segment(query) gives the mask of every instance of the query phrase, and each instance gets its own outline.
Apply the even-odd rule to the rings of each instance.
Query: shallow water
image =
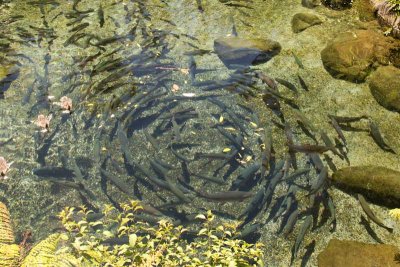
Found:
[[[387,141],[396,151],[400,151],[400,119],[398,113],[387,111],[374,100],[366,83],[356,84],[332,78],[323,67],[319,52],[340,32],[377,25],[360,21],[357,8],[337,12],[321,5],[313,10],[302,7],[299,1],[256,1],[247,4],[250,8],[228,6],[218,1],[203,1],[204,12],[200,12],[194,0],[180,1],[103,1],[104,24],[101,28],[98,13],[100,1],[82,0],[76,7],[85,17],[74,25],[66,26],[79,15],[73,8],[73,1],[15,1],[1,4],[0,15],[5,26],[1,30],[1,47],[1,67],[14,65],[14,76],[0,101],[0,128],[1,156],[14,162],[6,180],[0,184],[0,196],[9,207],[18,238],[27,228],[33,231],[36,241],[59,228],[58,220],[54,217],[63,207],[87,205],[95,209],[106,203],[117,204],[132,198],[139,199],[160,209],[165,215],[175,219],[212,209],[223,220],[236,219],[251,201],[219,203],[196,196],[198,191],[211,193],[236,189],[231,186],[243,169],[261,161],[265,129],[271,129],[276,166],[288,159],[285,132],[278,126],[283,123],[262,101],[263,84],[253,76],[257,70],[288,80],[298,87],[298,95],[279,85],[279,92],[293,101],[318,130],[323,129],[332,139],[337,136],[326,115],[351,116],[365,115],[377,122]],[[336,207],[337,226],[332,232],[328,211],[316,216],[312,231],[307,234],[294,262],[296,266],[316,266],[318,254],[332,237],[370,242],[376,242],[359,223],[362,211],[355,198],[330,186],[323,195],[332,197]],[[296,207],[302,212],[294,230],[287,238],[276,234],[289,213],[271,220],[290,187],[290,183],[280,182],[275,189],[273,195],[250,223],[263,223],[256,240],[266,245],[266,262],[271,266],[288,266],[292,256],[291,250],[304,219],[310,212],[313,203],[307,196],[307,190],[298,189]],[[231,34],[233,24],[242,38],[260,37],[278,41],[282,46],[282,51],[266,63],[236,72],[227,68],[213,51],[193,56],[197,69],[194,81],[188,73],[192,59],[187,53],[202,49],[212,51],[215,39]],[[381,150],[366,132],[345,131],[350,165],[379,165],[400,171],[399,157]],[[317,14],[324,22],[297,34],[292,33],[290,21],[294,14],[307,11]],[[294,132],[294,140],[299,143],[314,142],[297,125],[293,108],[281,101],[282,113]],[[229,81],[230,86],[242,83],[229,79],[235,76],[251,82],[254,88],[242,86],[252,93],[243,95],[234,90],[225,90],[224,86],[211,90],[198,84],[207,80],[212,84]],[[318,177],[307,156],[297,152],[297,163],[300,168],[312,167],[310,173],[295,180],[300,188],[308,188]],[[189,203],[181,203],[176,195],[154,184],[140,168],[149,171],[151,177],[172,183],[190,199]],[[268,185],[274,170],[269,168],[266,176],[241,188],[255,192]],[[236,152],[230,160],[196,158],[197,153],[222,153],[227,148]],[[398,230],[392,235],[373,225],[373,229],[384,243],[394,244],[398,242]],[[150,162],[155,159],[165,162],[173,167],[165,178],[152,168]],[[68,96],[73,100],[72,114],[64,114],[55,103],[62,96]],[[34,122],[39,114],[52,115],[48,132],[44,133]],[[65,168],[49,177],[35,175],[34,170],[46,166]],[[68,45],[67,41],[74,33],[69,30],[83,22],[90,25],[77,33],[83,37]],[[64,181],[82,183],[95,197],[60,183]],[[213,175],[227,184],[221,185],[200,179],[193,174]],[[102,63],[120,58],[119,66],[101,71]],[[237,148],[217,127],[228,129],[229,135],[243,144]],[[105,171],[123,181],[124,191],[104,175]],[[348,165],[347,161],[327,152],[338,168]],[[68,176],[66,172],[74,168],[75,162],[83,176]],[[373,206],[375,212],[387,219],[387,208]],[[298,74],[308,83],[309,91],[302,90],[298,80]],[[157,140],[158,147],[154,147],[146,136],[147,132]],[[297,65],[292,53],[297,54],[304,66],[304,70]],[[114,36],[121,37],[102,45],[94,44]],[[96,55],[92,61],[84,62],[90,55]],[[365,130],[367,125],[360,122],[358,127]],[[186,111],[185,116],[180,117],[179,111]],[[109,75],[120,74],[114,79]],[[129,141],[124,143],[124,134]]]

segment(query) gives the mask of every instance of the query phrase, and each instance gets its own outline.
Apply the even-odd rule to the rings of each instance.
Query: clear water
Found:
[[[1,4],[0,15],[3,26],[0,31],[1,78],[12,72],[3,82],[4,98],[0,100],[0,156],[14,162],[6,180],[0,183],[0,197],[9,207],[15,227],[17,238],[27,229],[33,230],[35,240],[39,240],[60,226],[55,216],[63,207],[87,205],[95,210],[106,203],[116,204],[132,199],[139,199],[158,208],[171,219],[178,219],[210,209],[222,220],[236,219],[249,206],[250,200],[239,202],[215,202],[199,197],[197,192],[221,192],[234,189],[232,184],[246,167],[261,162],[265,130],[271,129],[276,166],[288,159],[285,133],[281,127],[284,122],[262,101],[263,84],[253,76],[257,70],[290,81],[299,89],[297,94],[279,85],[279,92],[294,102],[318,131],[324,129],[332,139],[337,135],[326,119],[328,114],[347,116],[367,115],[377,121],[385,137],[396,150],[400,148],[398,113],[390,112],[378,105],[370,93],[367,84],[356,84],[334,79],[323,68],[319,53],[328,41],[340,32],[368,26],[366,22],[360,21],[358,8],[341,11],[334,11],[322,6],[312,10],[302,7],[299,1],[242,1],[243,7],[230,6],[216,0],[203,1],[204,12],[200,12],[195,1],[101,1],[81,0],[74,9],[73,1],[16,1]],[[288,266],[292,255],[291,250],[304,219],[313,205],[305,189],[319,177],[306,155],[297,153],[298,168],[311,168],[310,173],[297,179],[296,205],[301,214],[293,232],[286,238],[277,234],[287,216],[274,216],[290,187],[290,183],[281,181],[261,211],[248,224],[261,223],[262,227],[250,240],[266,244],[266,262],[273,266]],[[337,225],[333,232],[327,208],[317,213],[312,230],[307,234],[294,265],[315,266],[318,253],[332,237],[375,242],[358,222],[362,211],[353,197],[330,187],[322,197],[330,195],[336,206]],[[228,69],[213,51],[214,40],[231,34],[234,24],[240,38],[260,37],[277,41],[282,45],[282,51],[267,63],[237,71]],[[348,158],[351,165],[379,165],[399,170],[400,162],[397,156],[380,150],[366,132],[345,132],[348,143]],[[308,11],[319,15],[323,23],[298,34],[291,32],[290,20],[295,13]],[[281,110],[298,143],[314,142],[297,126],[294,108],[281,101]],[[236,150],[234,143],[218,131],[222,127],[236,140],[243,139],[238,151],[230,160],[195,158],[200,153],[226,153],[224,149]],[[187,204],[168,190],[155,185],[140,168],[147,170],[151,177],[174,183],[190,200]],[[256,192],[268,185],[273,175],[273,168],[269,168],[266,176],[240,189]],[[173,166],[164,179],[149,163],[156,159]],[[34,122],[39,114],[52,115],[48,132],[44,133]],[[55,104],[64,95],[73,100],[72,114],[66,114]],[[377,227],[376,232],[385,243],[396,243],[397,233],[390,235]],[[338,168],[346,166],[347,162],[328,152],[327,154]],[[226,181],[223,185],[200,179],[195,173]],[[56,169],[49,177],[33,174],[44,167]],[[302,90],[298,80],[298,74],[308,83],[309,91]],[[79,190],[66,183],[81,184],[95,196]],[[187,73],[193,59],[197,64],[196,74]],[[100,25],[98,9],[104,9],[104,25]],[[292,53],[297,54],[304,66],[304,70],[297,65]],[[146,136],[146,132],[156,139],[158,147],[154,147]],[[70,30],[84,23],[90,24],[76,33]],[[103,71],[102,63],[120,63]],[[386,208],[375,207],[376,211],[387,217]],[[227,82],[229,86],[212,88],[208,86]],[[116,36],[103,46],[94,44]],[[112,180],[123,180],[122,190]],[[128,143],[121,142],[120,135],[127,135]],[[205,49],[205,54],[187,55]],[[81,178],[76,172],[76,165],[82,173]],[[243,95],[237,90],[251,90]],[[104,170],[114,178],[107,179]],[[243,85],[250,80],[253,87]],[[84,62],[90,56],[94,56],[92,61]],[[78,15],[83,20],[74,23]],[[75,43],[72,38],[81,35]]]

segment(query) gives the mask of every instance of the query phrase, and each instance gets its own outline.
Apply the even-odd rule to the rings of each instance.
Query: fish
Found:
[[[104,11],[101,4],[100,3],[99,9],[98,7],[97,13],[99,21],[99,24],[101,28],[103,27],[105,22],[104,17]]]
[[[304,69],[304,66],[302,62],[298,56],[293,52],[292,53],[292,54],[294,58],[297,65],[302,69]]]
[[[91,55],[87,57],[78,64],[78,65],[80,68],[84,68],[88,63],[93,61],[101,55],[101,51],[99,51],[99,52],[93,55]]]
[[[330,118],[330,122],[333,127],[337,133],[339,137],[346,146],[347,142],[346,139],[342,131],[340,126],[334,117],[330,116],[332,117],[328,117]]]
[[[175,116],[173,116],[171,120],[172,124],[173,127],[172,127],[174,134],[174,141],[179,141],[177,142],[181,141],[180,128],[175,119]]]
[[[329,147],[333,148],[332,149],[331,151],[336,155],[340,157],[340,158],[344,158],[343,157],[338,151],[335,147],[333,143],[329,137],[326,133],[325,131],[320,131],[320,134],[321,138],[326,146]]]
[[[308,195],[313,195],[317,193],[326,183],[328,178],[328,169],[327,167],[323,167],[316,180],[312,185],[311,187]]]
[[[107,171],[102,168],[100,168],[100,173],[109,181],[113,184],[120,190],[129,196],[132,196],[134,192],[129,190],[130,186],[125,182],[116,176]]]
[[[205,180],[218,184],[222,185],[226,185],[227,183],[227,182],[220,178],[218,178],[211,176],[206,176],[201,174],[191,173],[190,174],[192,175],[202,179]]]
[[[312,170],[309,168],[300,168],[302,169],[297,169],[296,171],[289,175],[285,178],[284,177],[283,181],[289,182],[297,178],[298,177],[299,177],[310,172]]]
[[[200,196],[207,199],[217,201],[224,201],[222,202],[229,201],[242,201],[245,199],[249,198],[255,194],[253,192],[241,191],[225,191],[223,192],[212,193],[202,192],[197,192],[199,196]]]
[[[332,147],[323,146],[310,144],[299,144],[301,145],[294,144],[290,144],[288,145],[289,149],[289,152],[293,152],[310,153],[314,152],[322,154],[323,153],[327,151],[332,150]]]
[[[241,170],[241,171],[239,175],[232,185],[233,188],[240,188],[244,185],[251,183],[252,179],[254,182],[256,172],[258,171],[261,165],[261,164],[257,162],[255,163],[254,163]]]
[[[259,72],[255,72],[255,76],[258,78],[265,84],[272,89],[276,91],[278,90],[278,88],[277,81],[273,78],[264,73],[257,71]]]
[[[264,197],[265,199],[265,186],[262,186],[257,192],[249,204],[243,212],[239,215],[238,219],[240,219],[247,215],[248,216],[249,216],[261,210],[261,205],[263,202]],[[246,222],[247,221],[251,218],[246,218]]]
[[[379,226],[384,228],[390,232],[392,233],[393,232],[393,228],[385,225],[383,221],[376,217],[376,216],[370,208],[367,202],[364,197],[360,194],[357,194],[357,197],[362,208],[365,213],[368,217],[370,219]]]
[[[254,223],[256,224],[249,225],[245,227],[236,235],[235,234],[235,238],[239,239],[243,239],[253,234],[259,230],[262,226],[262,224],[260,223]]]
[[[75,177],[73,170],[64,167],[50,166],[44,166],[46,167],[37,168],[32,171],[34,175],[45,178],[56,178],[71,179]]]
[[[193,56],[190,56],[189,63],[189,71],[191,79],[192,84],[194,83],[195,79],[196,72],[197,68],[197,65],[195,61]]]
[[[204,11],[202,4],[202,1],[200,0],[196,0],[197,5],[197,9],[201,12],[205,12]]]
[[[275,78],[275,80],[279,83],[283,85],[290,90],[295,93],[298,94],[298,91],[295,85],[286,80],[279,78]]]
[[[368,119],[370,118],[366,115],[356,116],[351,117],[343,116],[337,116],[329,114],[328,117],[332,117],[333,118],[339,123],[349,123],[359,121],[363,119]]]
[[[89,26],[90,24],[86,22],[87,23],[84,23],[80,24],[69,30],[69,32],[77,32],[82,30]]]
[[[385,151],[395,154],[397,153],[388,145],[387,145],[382,136],[380,132],[377,124],[371,120],[370,120],[369,124],[370,130],[370,134],[378,146]]]
[[[306,83],[303,78],[299,75],[297,75],[299,80],[299,82],[301,86],[305,91],[309,91],[309,89]]]
[[[261,178],[263,178],[267,169],[269,169],[269,164],[272,158],[272,132],[270,127],[266,127],[264,133],[264,148],[261,159],[261,166],[260,168]]]
[[[309,157],[311,161],[311,162],[314,166],[315,169],[319,172],[323,169],[324,165],[318,153],[309,153]]]
[[[282,235],[286,238],[288,236],[293,229],[295,225],[298,218],[299,212],[300,211],[296,209],[296,210],[292,212],[288,218],[284,227],[283,226]]]
[[[182,191],[180,189],[176,184],[176,182],[171,179],[173,178],[166,176],[168,177],[165,177],[167,185],[168,185],[170,191],[181,200],[187,203],[189,203],[193,200],[190,198]]]
[[[312,225],[313,217],[312,215],[308,215],[305,219],[303,223],[299,233],[296,239],[293,251],[293,258],[296,258],[297,256],[298,251],[303,240],[308,230],[311,226]]]
[[[150,164],[153,169],[157,174],[160,177],[164,179],[165,179],[166,175],[167,177],[168,170],[161,165],[156,162],[155,160],[151,159],[150,162]]]

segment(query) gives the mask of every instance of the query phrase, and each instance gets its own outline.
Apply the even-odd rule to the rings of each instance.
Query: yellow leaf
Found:
[[[135,246],[135,245],[137,241],[137,236],[136,234],[132,234],[130,235],[129,236],[129,242],[130,246],[133,246],[131,247]]]
[[[229,148],[224,148],[223,151],[225,153],[229,152],[232,150]]]
[[[196,219],[200,219],[204,220],[207,218],[202,214],[200,214],[195,217]]]
[[[221,115],[219,119],[219,123],[222,123],[224,121],[224,117]]]

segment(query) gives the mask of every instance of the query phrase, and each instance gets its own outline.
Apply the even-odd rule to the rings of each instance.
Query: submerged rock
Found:
[[[371,92],[379,104],[390,110],[394,110],[400,112],[400,69],[392,66],[382,66],[377,69],[370,77],[369,85]]]
[[[372,6],[370,2],[370,0],[359,0],[355,2],[354,3],[354,7],[357,11],[359,19],[364,22],[373,21],[376,19],[375,16],[374,8]]]
[[[363,82],[368,75],[380,64],[387,65],[390,60],[390,50],[400,45],[395,39],[389,37],[385,37],[381,34],[371,30],[358,30],[354,32],[346,32],[339,35],[324,48],[321,53],[321,57],[325,68],[333,77],[355,82]]]
[[[350,8],[352,5],[353,1],[351,0],[322,0],[323,4],[330,7],[334,9],[341,9]]]
[[[400,204],[400,172],[380,166],[357,166],[353,167],[349,167],[343,168],[335,172],[332,177],[333,183],[340,188],[354,192],[365,194],[368,198],[370,200],[376,203],[380,203],[392,207],[398,207]]]
[[[322,22],[318,16],[314,14],[310,13],[298,13],[293,16],[292,21],[292,29],[294,33],[298,33],[312,26],[317,25],[322,23]]]
[[[279,53],[281,49],[281,45],[277,42],[272,40],[266,39],[257,38],[247,39],[235,37],[225,37],[214,40],[214,49],[216,53],[221,60],[228,68],[237,65],[246,66],[250,65],[254,65],[264,63],[270,60],[271,58]]]
[[[381,266],[400,266],[400,264],[395,257],[399,252],[398,248],[392,245],[382,244],[371,244],[348,240],[331,239],[328,244],[328,245],[318,256],[318,267],[337,267],[341,266],[352,267]]]

